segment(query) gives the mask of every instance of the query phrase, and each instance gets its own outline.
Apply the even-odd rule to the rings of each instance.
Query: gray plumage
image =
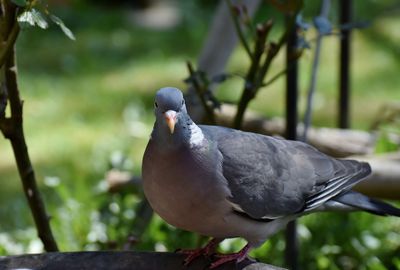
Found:
[[[258,246],[292,220],[312,212],[330,210],[364,210],[375,214],[400,216],[400,210],[386,203],[372,199],[350,190],[354,185],[369,175],[371,171],[369,164],[352,160],[341,160],[332,158],[320,152],[311,146],[301,142],[284,140],[262,135],[216,126],[195,125],[187,113],[182,94],[177,88],[163,88],[157,92],[155,107],[156,122],[143,158],[143,181],[145,194],[155,211],[169,223],[183,229],[218,238],[244,237],[251,246]],[[174,129],[167,123],[174,120]]]

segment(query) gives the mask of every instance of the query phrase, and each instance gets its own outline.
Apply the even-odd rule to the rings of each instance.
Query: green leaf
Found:
[[[399,145],[391,140],[387,132],[384,131],[383,130],[377,140],[375,147],[375,153],[384,153],[389,152],[396,151],[399,149]]]
[[[25,0],[11,0],[11,2],[12,2],[16,5],[21,7],[25,7],[27,5],[27,1]]]
[[[50,18],[53,22],[59,26],[66,36],[72,40],[75,40],[75,37],[71,30],[68,28],[60,18],[52,14],[51,13]]]
[[[18,22],[20,23],[21,27],[32,26],[37,26],[43,29],[47,29],[48,27],[48,23],[40,12],[34,9],[33,9],[23,12],[18,18]]]
[[[35,24],[34,20],[33,19],[32,13],[29,11],[25,11],[17,19],[19,23],[22,28],[26,28],[28,26],[34,26]]]
[[[48,28],[48,24],[44,17],[43,16],[40,12],[34,9],[32,9],[31,12],[36,25],[43,29],[47,29]]]

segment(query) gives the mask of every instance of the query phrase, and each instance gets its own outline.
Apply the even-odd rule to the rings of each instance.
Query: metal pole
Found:
[[[338,122],[340,128],[349,128],[350,126],[350,65],[350,61],[351,55],[350,48],[351,28],[350,27],[341,30],[340,49],[340,67],[339,74],[340,72],[339,101],[339,124]],[[352,12],[352,0],[340,0],[340,25],[344,25],[351,22]]]
[[[296,56],[297,35],[295,27],[288,37],[286,55],[286,66],[288,69],[286,75],[286,138],[290,140],[296,140],[297,136],[297,131],[298,115],[297,111],[298,91],[298,68]],[[285,233],[286,246],[285,253],[285,259],[287,267],[292,270],[298,270],[298,243],[296,225],[296,221],[292,221],[287,225]]]

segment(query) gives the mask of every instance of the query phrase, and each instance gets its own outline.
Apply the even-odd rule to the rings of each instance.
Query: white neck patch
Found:
[[[200,128],[194,123],[191,123],[189,127],[190,133],[190,137],[189,144],[190,142],[190,147],[192,147],[200,145],[204,138],[204,135]]]

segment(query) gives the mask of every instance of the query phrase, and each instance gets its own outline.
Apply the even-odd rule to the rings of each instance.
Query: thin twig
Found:
[[[6,83],[9,97],[11,112],[11,119],[14,129],[9,135],[8,139],[10,139],[17,165],[20,177],[21,178],[25,194],[29,204],[38,232],[38,236],[42,241],[46,251],[58,251],[58,248],[52,233],[49,222],[49,218],[46,212],[45,207],[38,188],[36,179],[29,155],[24,135],[22,122],[23,112],[23,103],[20,98],[17,83],[17,76],[14,55],[15,51],[12,48],[5,64],[6,70]]]
[[[6,114],[5,113],[7,105],[7,96],[6,87],[4,83],[0,83],[0,119],[4,119]]]
[[[266,40],[268,36],[273,25],[272,19],[266,22],[267,23],[257,25],[257,29],[256,33],[257,33],[255,46],[251,64],[249,71],[246,77],[246,81],[249,82],[253,82],[257,78],[257,74],[263,53],[265,52]]]
[[[234,25],[235,29],[240,41],[244,48],[250,59],[252,59],[252,55],[249,44],[248,43],[244,35],[242,28],[238,19],[239,15],[237,13],[236,15],[236,10],[234,6],[232,4],[230,0],[226,0],[228,7],[230,11],[231,15]]]
[[[250,15],[249,16],[248,10],[246,6],[247,5],[243,5],[242,7],[243,17],[242,15],[243,23],[246,26],[247,30],[251,35],[254,40],[256,39],[256,35],[257,31],[255,26],[254,25]]]
[[[286,68],[282,70],[276,74],[270,79],[267,82],[263,83],[261,87],[266,87],[270,85],[276,81],[276,80],[287,72],[288,68]]]
[[[324,35],[318,31],[318,35],[316,41],[316,45],[313,64],[312,66],[311,79],[310,86],[308,91],[307,98],[306,109],[304,117],[304,127],[303,134],[301,140],[303,141],[307,141],[308,131],[311,124],[312,113],[313,103],[313,99],[316,87],[317,75],[320,57],[320,53],[321,49],[322,41]],[[322,2],[320,14],[319,16],[322,17],[327,18],[329,12],[330,6],[330,0],[323,0]]]
[[[260,70],[259,75],[256,82],[259,87],[261,86],[265,76],[268,71],[271,64],[273,60],[280,50],[280,48],[284,45],[287,40],[289,34],[295,26],[295,21],[296,15],[292,15],[290,20],[289,25],[284,33],[280,38],[278,43],[276,44],[271,43],[271,47],[268,53],[263,65]]]
[[[266,56],[264,62],[261,67],[257,70],[256,75],[253,81],[246,81],[244,89],[238,105],[238,109],[235,117],[234,124],[234,128],[240,129],[241,127],[244,115],[250,101],[254,98],[261,87],[262,87],[263,81],[266,75],[273,60],[279,52],[281,47],[285,44],[289,33],[295,25],[295,15],[291,15],[289,25],[277,44],[271,43]],[[247,87],[250,82],[251,84],[251,88]]]
[[[262,57],[265,51],[266,40],[271,29],[273,24],[272,21],[269,21],[264,24],[257,25],[257,33],[254,51],[250,67],[246,75],[245,80],[244,90],[242,91],[242,95],[240,99],[237,113],[233,124],[234,128],[240,129],[243,117],[246,107],[245,103],[252,99],[257,91],[257,87],[256,80],[258,73],[259,69],[259,65]]]
[[[187,65],[189,73],[190,82],[193,86],[198,96],[199,97],[205,111],[208,119],[212,124],[215,124],[215,120],[214,109],[208,104],[204,94],[206,90],[199,82],[197,76],[197,75],[192,65],[189,61],[187,61]]]
[[[18,34],[20,30],[19,24],[17,23],[15,23],[12,28],[7,40],[2,44],[2,50],[0,53],[0,66],[1,68],[4,64],[6,60],[7,55],[9,55],[10,51],[14,45],[18,36]]]

